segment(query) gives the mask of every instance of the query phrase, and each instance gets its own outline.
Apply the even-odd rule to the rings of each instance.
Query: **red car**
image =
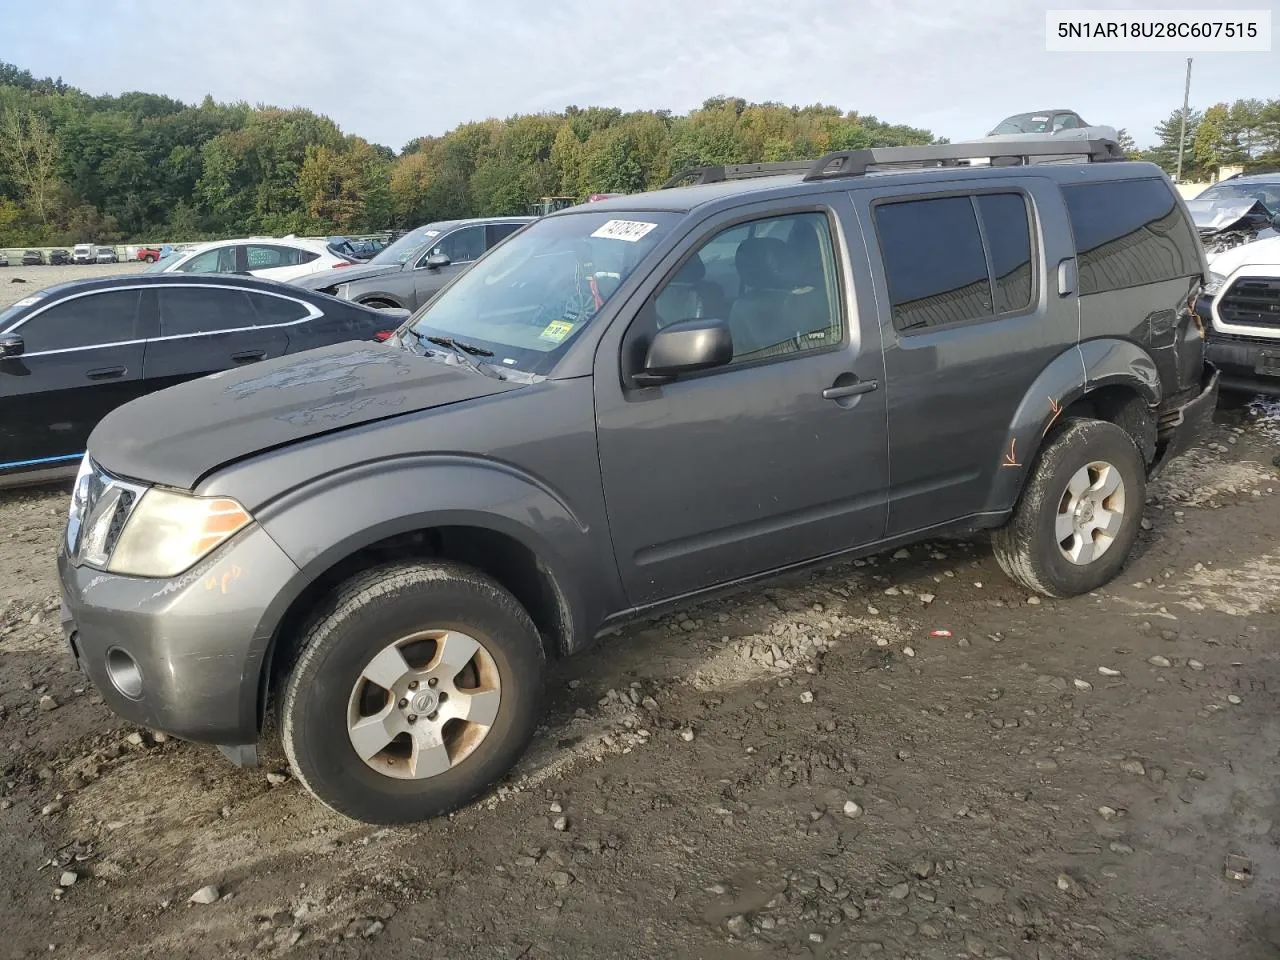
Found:
[[[157,248],[144,247],[138,249],[136,255],[135,259],[142,262],[153,263],[161,259],[163,255],[161,250]]]

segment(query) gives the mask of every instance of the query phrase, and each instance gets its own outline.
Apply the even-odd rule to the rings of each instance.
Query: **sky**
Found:
[[[801,105],[819,102],[926,129],[954,140],[981,136],[1008,114],[1048,108],[1073,108],[1091,123],[1127,128],[1141,147],[1152,143],[1154,125],[1181,106],[1186,54],[1045,52],[1045,9],[1071,5],[997,0],[958,4],[929,0],[623,0],[400,0],[220,0],[216,3],[0,0],[0,57],[40,76],[55,76],[94,95],[144,90],[196,103],[209,93],[217,100],[305,107],[333,118],[345,131],[398,150],[415,137],[442,133],[465,121],[589,105],[685,112],[716,95]],[[1191,106],[1280,94],[1279,42],[1270,53],[1194,53]],[[1089,8],[1122,10],[1157,7],[1115,0],[1086,0]],[[1162,1],[1160,8],[1221,8],[1227,3]],[[1276,0],[1248,0],[1231,6],[1271,9],[1280,32]]]

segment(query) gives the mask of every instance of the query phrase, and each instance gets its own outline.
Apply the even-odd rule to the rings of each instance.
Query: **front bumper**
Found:
[[[188,739],[228,746],[256,744],[259,726],[259,697],[265,656],[275,626],[269,612],[299,574],[296,566],[260,527],[254,524],[183,575],[167,580],[123,576],[69,563],[64,549],[59,550],[58,567],[63,597],[62,616],[64,635],[74,657],[112,710],[133,723]]]
[[[1217,402],[1220,380],[1219,370],[1206,362],[1202,375],[1200,392],[1184,405],[1162,412],[1158,426],[1157,443],[1157,456],[1150,475],[1155,477],[1173,457],[1177,456],[1208,431]]]
[[[1280,395],[1280,340],[1248,340],[1210,336],[1205,356],[1222,371],[1222,389]]]

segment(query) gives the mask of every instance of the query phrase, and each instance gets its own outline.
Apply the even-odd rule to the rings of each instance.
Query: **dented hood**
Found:
[[[1250,198],[1226,198],[1218,200],[1211,199],[1205,200],[1195,199],[1187,201],[1187,206],[1197,230],[1203,235],[1248,227],[1265,226],[1271,217],[1266,208],[1260,201]]]
[[[205,475],[223,465],[304,439],[382,419],[519,389],[519,383],[498,380],[442,359],[423,357],[391,345],[352,341],[225,371],[142,397],[108,414],[91,435],[88,448],[93,459],[113,475],[190,490]]]

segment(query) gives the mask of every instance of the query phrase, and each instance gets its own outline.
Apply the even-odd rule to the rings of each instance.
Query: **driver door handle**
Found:
[[[835,400],[867,393],[877,390],[879,385],[878,380],[861,380],[827,388],[822,391],[822,398],[829,400]]]
[[[232,354],[231,359],[238,364],[260,361],[265,357],[266,350],[251,350]]]

